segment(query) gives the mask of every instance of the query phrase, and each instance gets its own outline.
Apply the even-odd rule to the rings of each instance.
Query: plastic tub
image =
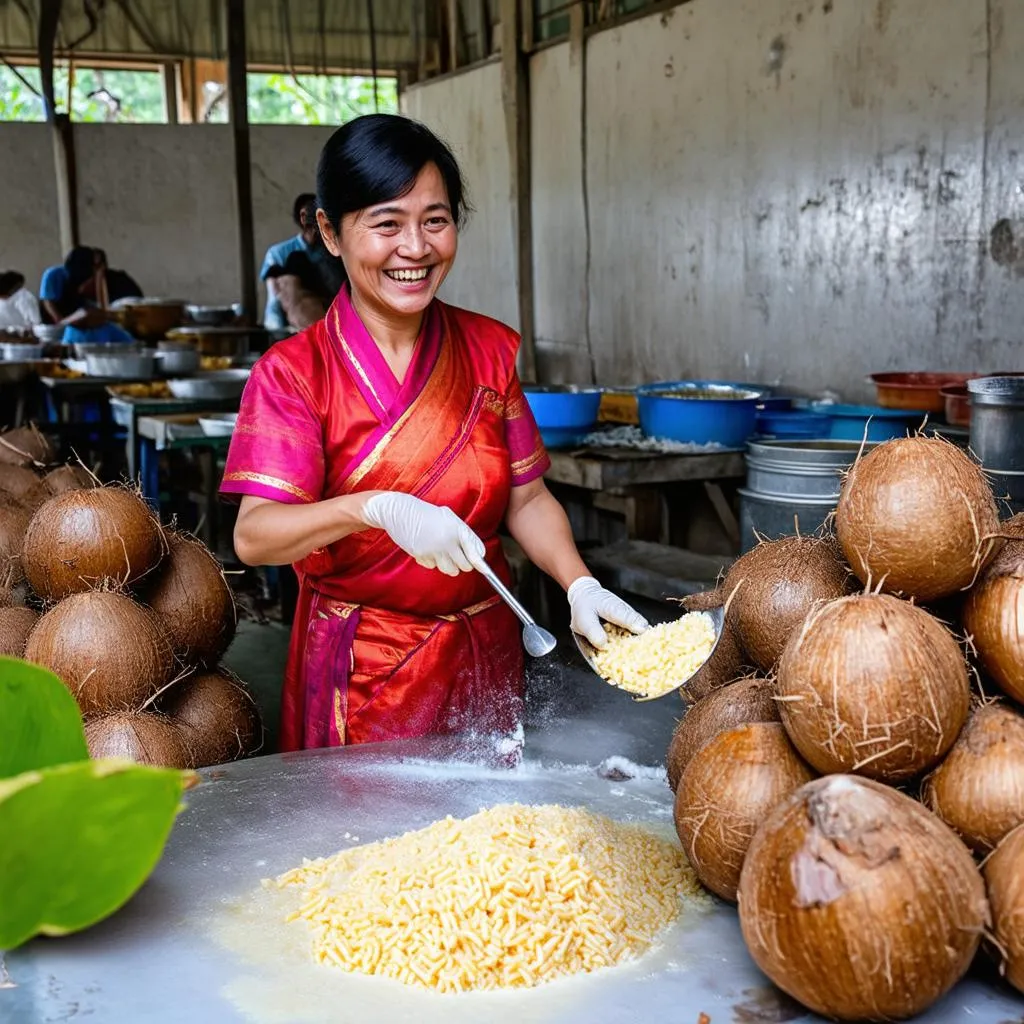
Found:
[[[638,410],[641,428],[645,436],[701,445],[715,443],[731,449],[742,449],[748,438],[756,432],[757,404],[765,394],[748,386],[714,381],[689,381],[650,385],[638,389]]]
[[[758,412],[756,420],[757,430],[760,435],[782,439],[799,439],[808,440],[828,437],[831,429],[831,417],[824,413],[798,409],[782,410]]]
[[[883,441],[906,436],[907,432],[920,428],[929,414],[923,410],[899,410],[876,406],[867,406],[843,404],[824,404],[814,406],[812,411],[825,413],[831,417],[829,436],[834,439],[855,440]]]
[[[564,385],[529,385],[524,387],[524,392],[546,447],[553,448],[566,447],[578,444],[596,426],[602,395],[602,389],[590,386]]]

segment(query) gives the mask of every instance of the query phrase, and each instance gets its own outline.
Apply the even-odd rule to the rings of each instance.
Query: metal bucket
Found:
[[[801,441],[765,441],[749,442],[747,448],[747,486],[739,490],[741,547],[744,553],[756,545],[758,536],[774,539],[779,537],[813,533],[822,526],[836,507],[840,491],[842,474],[856,459],[862,448],[866,451],[875,446],[854,441],[825,439]]]
[[[990,477],[995,494],[1000,497],[1008,496],[1013,511],[1024,511],[1024,377],[999,376],[975,379],[967,383],[971,404],[970,446]]]

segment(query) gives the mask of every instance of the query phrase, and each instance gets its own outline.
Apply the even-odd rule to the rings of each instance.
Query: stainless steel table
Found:
[[[310,858],[426,825],[448,814],[466,816],[485,806],[508,801],[581,805],[621,820],[643,820],[671,831],[671,797],[663,778],[620,759],[631,779],[601,767],[599,759],[622,750],[606,749],[587,762],[558,765],[549,754],[533,761],[528,738],[526,760],[516,768],[502,767],[503,755],[491,742],[423,741],[262,758],[204,772],[205,784],[190,793],[161,864],[143,890],[118,914],[90,931],[66,938],[33,942],[7,957],[13,988],[0,989],[0,1020],[18,1024],[81,1020],[96,1024],[190,1024],[356,1022],[443,1024],[490,1022],[590,1024],[609,1022],[806,1022],[816,1019],[774,992],[746,955],[734,909],[718,902],[670,931],[664,947],[634,965],[523,992],[446,997],[316,966],[309,962],[300,925],[283,926],[279,907],[259,909],[267,895],[251,900],[261,880]],[[920,1021],[989,1024],[1020,1020],[1024,1003],[989,979],[970,978]]]

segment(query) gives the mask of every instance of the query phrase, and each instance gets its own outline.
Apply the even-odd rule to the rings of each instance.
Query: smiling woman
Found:
[[[492,319],[439,302],[435,294],[454,263],[465,205],[462,177],[451,151],[424,126],[397,115],[368,115],[339,128],[322,150],[318,171],[318,224],[326,248],[343,262],[347,279],[324,320],[275,346],[257,363],[246,386],[221,489],[242,499],[234,535],[236,552],[248,564],[294,563],[301,586],[283,695],[282,748],[286,750],[412,737],[434,732],[515,730],[521,711],[523,660],[515,619],[477,570],[489,564],[507,585],[511,578],[497,532],[503,521],[529,557],[567,589],[574,627],[599,647],[608,641],[600,619],[637,632],[647,627],[642,617],[591,578],[576,549],[567,518],[541,480],[549,461],[515,371],[519,335]]]

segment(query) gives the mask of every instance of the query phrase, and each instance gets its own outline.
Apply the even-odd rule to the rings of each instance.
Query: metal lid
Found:
[[[1024,376],[995,376],[975,379],[967,382],[972,405],[1024,406]]]

